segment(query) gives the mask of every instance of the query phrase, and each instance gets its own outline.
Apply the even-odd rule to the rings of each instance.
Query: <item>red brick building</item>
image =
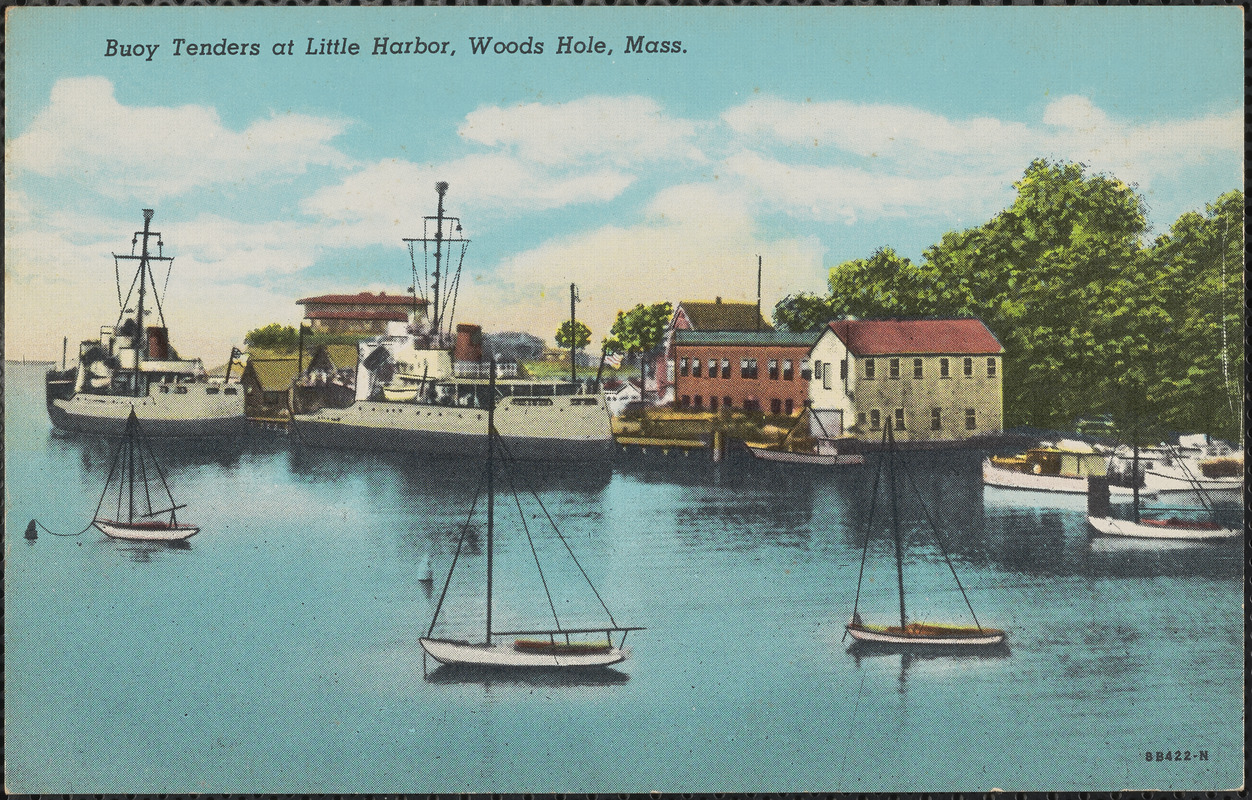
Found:
[[[724,301],[718,296],[714,302],[692,301],[682,301],[678,303],[668,324],[655,367],[656,381],[656,397],[663,402],[680,401],[680,397],[673,390],[678,371],[675,346],[675,334],[680,331],[713,332],[747,332],[756,333],[773,331],[773,327],[761,314],[756,303]]]
[[[425,316],[426,302],[411,295],[363,292],[356,294],[331,294],[300,299],[296,303],[304,307],[304,318],[311,322],[311,330],[316,333],[378,334],[385,333],[387,322],[415,323]]]
[[[707,332],[678,330],[674,338],[675,374],[673,383],[674,399],[682,407],[715,411],[724,408],[762,411],[773,414],[797,414],[803,410],[809,391],[809,353],[821,332],[792,333],[769,330],[758,332]]]

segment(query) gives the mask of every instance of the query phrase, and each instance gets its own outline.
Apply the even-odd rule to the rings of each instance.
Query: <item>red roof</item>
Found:
[[[866,320],[838,320],[829,322],[829,327],[853,354],[860,356],[898,354],[999,354],[1003,352],[1001,344],[981,320],[973,318],[960,319]]]
[[[399,293],[388,296],[385,291],[377,294],[366,292],[362,292],[357,294],[332,294],[303,298],[296,302],[301,305],[313,303],[338,304],[358,304],[387,305],[391,306],[402,305],[412,307],[415,299],[410,295]],[[418,306],[426,306],[426,301],[419,298],[415,301]]]
[[[409,316],[403,311],[377,310],[379,311],[313,311],[306,313],[305,318],[309,319],[332,320],[348,320],[371,321],[378,320],[406,322]]]

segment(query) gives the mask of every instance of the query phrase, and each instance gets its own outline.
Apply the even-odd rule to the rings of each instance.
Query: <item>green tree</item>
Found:
[[[777,303],[773,312],[773,320],[776,328],[793,332],[802,332],[818,328],[836,316],[828,298],[805,292],[795,294],[788,295]]]
[[[566,348],[572,347],[576,348],[582,348],[589,344],[591,339],[591,331],[585,324],[577,320],[567,320],[561,324],[556,333],[555,338],[559,347]]]
[[[645,355],[650,352],[661,342],[672,313],[672,307],[669,301],[650,305],[639,304],[628,311],[619,311],[610,333],[620,347],[622,353],[635,354],[639,357],[641,376],[641,390],[646,381],[646,362]]]
[[[299,341],[299,333],[293,326],[284,326],[279,323],[272,323],[263,327],[250,331],[245,337],[245,344],[249,346],[282,352],[293,352],[297,349]]]

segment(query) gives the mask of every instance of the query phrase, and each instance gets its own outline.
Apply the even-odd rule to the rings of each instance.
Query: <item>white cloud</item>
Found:
[[[568,312],[568,286],[572,281],[579,286],[578,316],[590,325],[596,342],[608,332],[617,312],[641,303],[722,297],[731,300],[755,300],[757,255],[764,259],[763,306],[767,313],[782,295],[802,289],[817,290],[824,286],[823,246],[815,236],[767,238],[748,212],[747,197],[709,185],[679,185],[661,192],[646,209],[646,220],[631,226],[607,225],[594,230],[560,237],[505,261],[494,270],[491,281],[472,279],[462,286],[460,319],[482,321],[490,331],[519,327],[551,339],[558,321]]]
[[[345,120],[290,113],[274,114],[237,131],[225,127],[215,109],[203,106],[157,107],[125,106],[116,100],[112,83],[103,77],[59,79],[52,89],[49,106],[41,110],[27,130],[9,144],[7,156],[12,168],[52,177],[70,177],[88,183],[98,194],[117,199],[136,197],[152,200],[179,195],[195,188],[297,175],[313,165],[351,167],[352,161],[328,143],[349,125]]]
[[[461,215],[497,218],[563,207],[572,204],[609,201],[619,195],[634,180],[630,174],[610,168],[598,168],[575,174],[555,175],[511,156],[492,154],[468,156],[448,163],[423,165],[394,158],[378,162],[314,193],[301,204],[303,212],[354,225],[346,234],[360,243],[393,243],[420,230],[422,216],[430,213],[435,201],[434,185],[438,180],[450,183],[449,200]]]
[[[628,167],[647,162],[683,160],[701,162],[703,156],[696,144],[697,126],[691,121],[668,116],[654,99],[640,96],[613,97],[589,96],[563,103],[524,103],[506,107],[484,106],[468,114],[458,131],[465,139],[491,147],[508,149],[522,159],[551,167],[592,162]]]
[[[947,218],[987,215],[1012,200],[1011,184],[1034,157],[1082,162],[1095,172],[1109,172],[1145,191],[1158,179],[1177,175],[1184,167],[1226,159],[1235,182],[1243,139],[1242,117],[1238,110],[1189,119],[1142,123],[1118,120],[1082,96],[1064,96],[1048,104],[1038,122],[980,117],[956,120],[914,107],[843,102],[795,102],[773,97],[757,98],[723,112],[722,119],[744,148],[727,159],[723,168],[752,185],[763,203],[809,219],[838,218],[850,223],[861,219],[913,215]]]

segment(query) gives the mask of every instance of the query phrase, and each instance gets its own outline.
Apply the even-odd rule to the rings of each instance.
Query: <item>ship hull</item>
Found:
[[[124,434],[129,413],[133,407],[147,437],[184,437],[189,438],[243,435],[249,427],[244,414],[242,393],[236,402],[206,402],[210,397],[199,398],[194,395],[169,395],[175,402],[152,396],[143,398],[80,394],[68,400],[54,399],[47,406],[50,420],[56,428],[70,432],[119,436]]]
[[[603,652],[587,654],[545,654],[520,651],[512,647],[497,645],[488,646],[428,638],[423,638],[418,640],[425,651],[440,664],[497,668],[542,669],[563,668],[584,669],[603,668],[622,662],[627,656],[626,652],[617,648],[609,648]]]
[[[407,452],[472,459],[486,458],[487,412],[482,409],[433,406],[401,403],[364,402],[347,409],[324,409],[314,414],[294,416],[293,424],[301,442],[312,446]],[[611,460],[614,448],[606,412],[601,408],[562,407],[559,403],[541,409],[512,407],[506,398],[496,412],[496,428],[510,458],[526,461],[586,462]]]

